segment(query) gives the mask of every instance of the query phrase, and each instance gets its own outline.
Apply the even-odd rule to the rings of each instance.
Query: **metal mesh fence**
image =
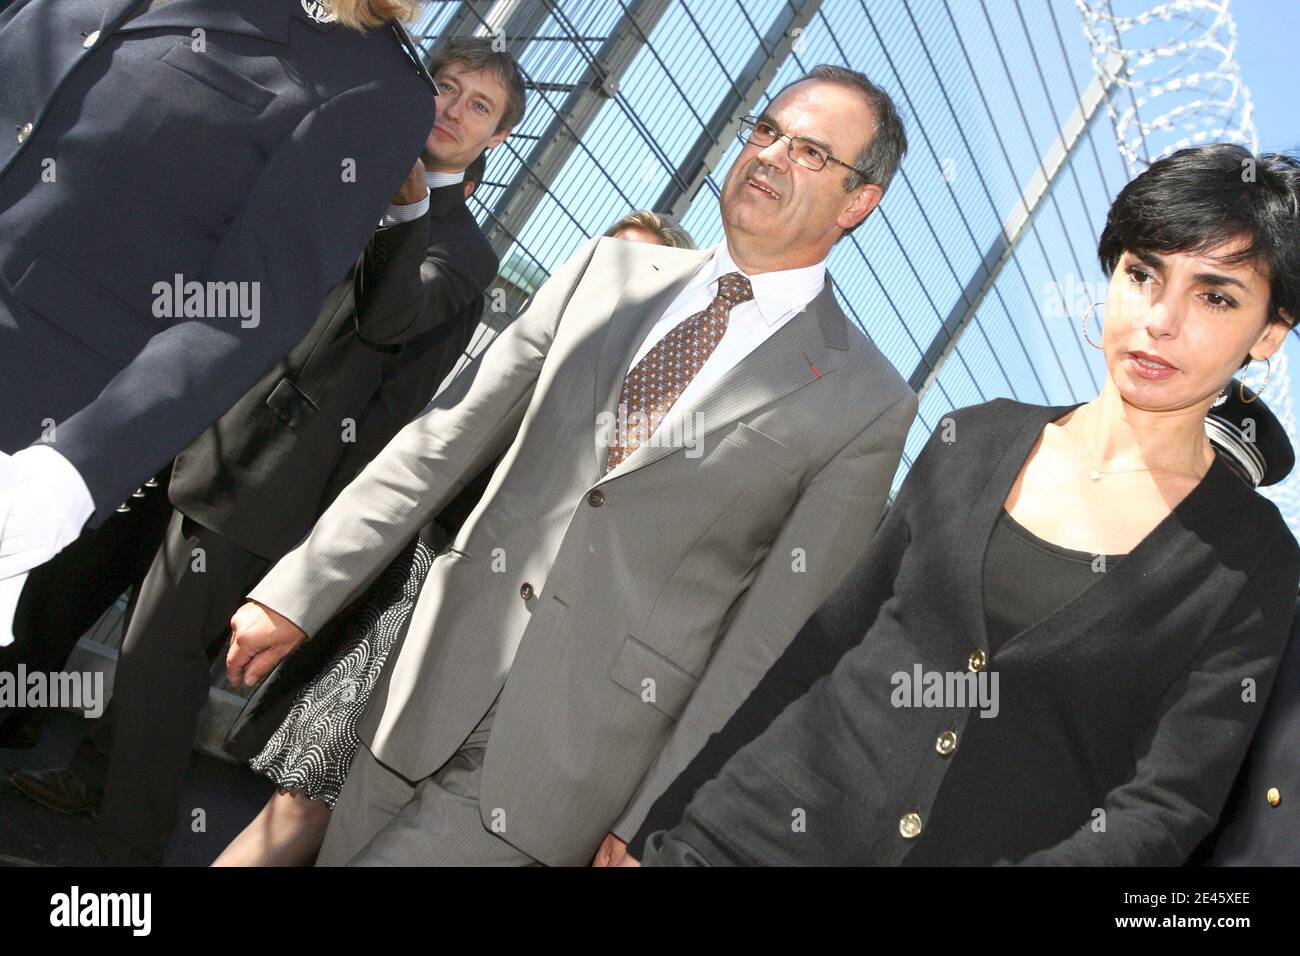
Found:
[[[882,205],[862,227],[835,247],[829,265],[841,306],[924,395],[901,470],[947,410],[1002,395],[1034,402],[1069,403],[1093,397],[1103,372],[1077,333],[1083,292],[1100,287],[1094,244],[1110,199],[1127,178],[1100,92],[1080,19],[1071,0],[943,3],[938,0],[601,0],[540,0],[523,3],[433,2],[415,32],[430,49],[446,31],[497,36],[518,56],[528,81],[528,116],[489,161],[485,185],[471,202],[503,259],[501,283],[509,292],[506,314],[491,316],[469,351],[480,351],[536,286],[583,241],[636,207],[676,213],[701,247],[722,240],[717,195],[738,148],[736,119],[761,108],[781,87],[820,62],[862,70],[893,95],[907,123],[912,148]]]

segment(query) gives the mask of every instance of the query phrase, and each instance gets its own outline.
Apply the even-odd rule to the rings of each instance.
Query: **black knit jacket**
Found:
[[[629,850],[647,864],[1007,864],[1173,865],[1181,863],[1213,827],[1264,706],[1291,626],[1300,567],[1300,548],[1273,504],[1243,484],[1218,457],[1202,481],[1131,553],[1074,599],[989,653],[982,606],[984,554],[1006,496],[1044,427],[1071,410],[999,400],[959,411],[936,429],[863,557],[806,625],[741,708],[655,804]],[[974,706],[894,706],[895,674],[922,671],[966,673],[980,653],[998,677],[999,715],[986,720]]]

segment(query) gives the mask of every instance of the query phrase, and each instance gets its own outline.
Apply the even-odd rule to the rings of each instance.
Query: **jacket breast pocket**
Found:
[[[788,473],[799,474],[804,469],[806,462],[803,455],[789,446],[742,422],[724,437],[724,441],[743,448],[776,465]]]
[[[697,686],[696,678],[630,635],[625,640],[609,674],[612,681],[635,695],[670,719],[675,721]]]
[[[14,286],[14,295],[30,309],[118,369],[126,367],[144,347],[157,328],[147,320],[51,253],[41,252]]]
[[[318,456],[326,461],[332,461],[341,449],[341,431],[336,431],[333,424],[327,420],[316,403],[288,378],[282,378],[266,399],[266,405],[302,441]]]
[[[276,93],[222,64],[213,55],[196,53],[186,40],[172,47],[161,57],[161,61],[191,77],[211,89],[257,113],[262,112],[276,98]]]

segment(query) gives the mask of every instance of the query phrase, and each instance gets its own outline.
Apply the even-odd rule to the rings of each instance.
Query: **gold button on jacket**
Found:
[[[912,839],[916,837],[921,833],[922,823],[920,815],[915,812],[910,812],[901,817],[899,823],[899,830],[902,836],[906,839]]]

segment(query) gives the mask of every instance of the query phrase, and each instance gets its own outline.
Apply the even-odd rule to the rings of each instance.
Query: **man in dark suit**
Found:
[[[289,0],[16,0],[1,11],[0,176],[0,644],[6,644],[23,574],[64,548],[89,522],[93,528],[253,386],[309,330],[327,291],[350,267],[428,135],[435,114],[432,84],[401,27],[392,22],[363,32],[345,27],[316,5]]]
[[[421,160],[397,196],[350,278],[333,289],[312,333],[246,396],[175,460],[169,495],[177,510],[141,592],[139,604],[122,648],[115,677],[110,757],[96,838],[109,862],[160,862],[173,824],[178,791],[209,684],[209,663],[224,644],[229,616],[269,566],[310,531],[336,468],[355,469],[361,464],[347,456],[351,444],[383,447],[387,425],[364,414],[381,385],[384,368],[413,343],[427,352],[430,340],[452,328],[456,342],[463,338],[456,318],[478,303],[497,271],[497,259],[465,205],[463,170],[483,150],[500,144],[523,113],[523,81],[511,55],[493,51],[487,39],[449,41],[431,65],[442,99]],[[18,788],[51,807],[94,806],[94,779],[103,776],[91,747],[83,745],[71,771],[16,774]],[[417,410],[431,396],[413,398]]]
[[[381,385],[371,400],[357,430],[357,440],[346,447],[322,496],[319,510],[323,511],[399,430],[422,410],[457,364],[474,333],[483,312],[486,297],[478,296],[442,324],[422,334],[386,357]],[[225,751],[244,762],[258,755],[286,717],[303,684],[313,679],[336,651],[343,633],[333,629],[286,659],[252,694],[226,736]],[[440,550],[476,504],[493,472],[490,467],[468,484],[462,493],[423,532],[431,547]],[[485,157],[481,157],[466,171],[465,192],[467,200],[482,177]]]
[[[476,295],[456,312],[447,314],[441,324],[414,337],[401,348],[386,355],[381,369],[381,381],[366,408],[356,441],[346,447],[325,491],[322,509],[354,478],[398,431],[412,420],[430,401],[464,355],[486,306],[486,296]],[[486,157],[482,156],[466,171],[465,196],[466,201],[481,181]]]

